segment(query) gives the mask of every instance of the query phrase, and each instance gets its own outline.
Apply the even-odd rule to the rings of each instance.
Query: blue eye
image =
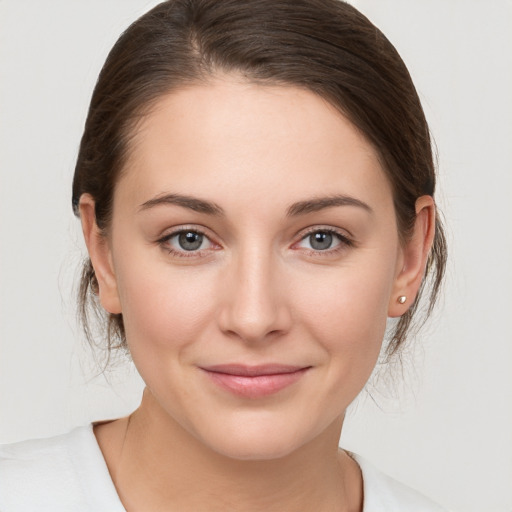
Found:
[[[342,245],[351,245],[351,241],[344,236],[332,230],[322,229],[311,232],[302,238],[298,245],[299,247],[319,252],[332,250],[337,248]]]
[[[177,241],[179,245],[183,250],[190,251],[198,250],[201,246],[204,239],[204,235],[194,232],[191,231],[187,232],[183,232],[177,235]]]
[[[316,250],[326,250],[331,248],[333,241],[333,234],[329,232],[319,231],[308,236],[308,240],[312,248]]]
[[[181,252],[192,252],[211,248],[212,244],[210,240],[203,234],[197,231],[191,230],[183,230],[172,234],[161,241],[171,247],[172,251]]]

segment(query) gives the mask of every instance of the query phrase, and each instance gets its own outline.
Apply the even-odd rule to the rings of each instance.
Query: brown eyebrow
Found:
[[[224,211],[220,206],[213,202],[184,195],[178,194],[164,194],[156,197],[145,202],[140,206],[139,211],[143,211],[161,205],[177,205],[201,213],[212,215],[220,216],[224,215]],[[354,206],[362,208],[370,213],[374,213],[372,209],[369,205],[358,199],[348,196],[340,195],[333,196],[314,198],[294,203],[287,209],[287,216],[297,216],[319,211],[323,209],[339,206]]]
[[[313,198],[308,200],[297,202],[290,206],[287,211],[287,216],[297,216],[319,211],[326,208],[341,206],[353,206],[361,208],[367,211],[368,213],[373,214],[373,209],[366,203],[358,199],[349,196],[341,195],[335,195],[333,196]]]
[[[214,203],[209,201],[196,198],[189,196],[178,194],[164,194],[156,197],[145,202],[139,207],[139,211],[143,211],[160,205],[177,205],[201,213],[212,215],[220,216],[224,215],[224,211],[221,207]]]

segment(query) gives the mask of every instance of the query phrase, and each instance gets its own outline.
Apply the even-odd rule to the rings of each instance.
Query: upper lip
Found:
[[[234,364],[225,364],[202,367],[203,370],[210,372],[227,374],[232,375],[253,377],[254,376],[274,375],[292,373],[308,368],[307,366],[298,366],[278,364],[271,363],[273,364],[254,365]]]

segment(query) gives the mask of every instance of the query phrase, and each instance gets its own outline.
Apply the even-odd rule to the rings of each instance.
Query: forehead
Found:
[[[160,98],[136,129],[125,173],[117,187],[129,192],[133,201],[141,201],[153,195],[166,192],[197,194],[203,196],[235,194],[242,197],[246,194],[256,197],[272,197],[282,202],[284,196],[305,195],[312,196],[338,193],[355,194],[362,191],[389,200],[391,191],[375,150],[362,134],[337,110],[322,98],[310,91],[291,86],[261,85],[230,77],[216,80],[207,84],[191,86],[170,93]]]

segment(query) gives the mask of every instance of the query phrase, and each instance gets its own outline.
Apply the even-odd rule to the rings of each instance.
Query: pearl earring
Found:
[[[407,298],[405,295],[401,295],[403,296],[399,296],[397,300],[398,303],[403,304],[406,302]]]

